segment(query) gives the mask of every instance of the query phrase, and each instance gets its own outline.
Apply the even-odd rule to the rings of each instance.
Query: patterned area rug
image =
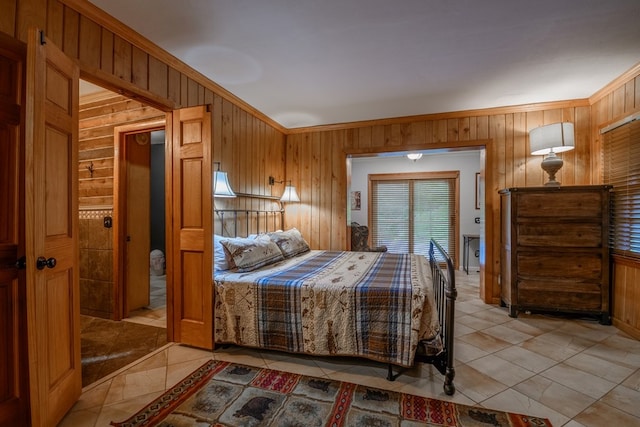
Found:
[[[257,368],[225,362],[209,361],[172,388],[124,422],[111,422],[114,427],[158,426],[173,427],[199,426],[305,426],[401,426],[406,427],[429,426],[435,427],[444,426],[474,427],[479,426],[546,427],[552,425],[548,420],[524,415],[491,410],[357,385],[349,383],[311,377],[274,370]]]

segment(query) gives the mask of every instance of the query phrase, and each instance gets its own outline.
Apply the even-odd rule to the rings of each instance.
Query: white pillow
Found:
[[[240,272],[245,272],[254,270],[263,266],[277,262],[284,259],[283,255],[277,244],[270,239],[268,235],[261,235],[255,238],[237,238],[220,240],[227,254],[230,269],[236,268]]]
[[[218,235],[214,234],[214,271],[222,271],[229,270],[229,264],[227,259],[227,255],[221,242],[225,237]]]

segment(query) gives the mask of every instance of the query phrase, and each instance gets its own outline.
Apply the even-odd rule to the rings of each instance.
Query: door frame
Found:
[[[433,150],[455,151],[480,150],[480,179],[479,183],[482,197],[480,213],[479,274],[480,279],[479,288],[480,298],[487,304],[499,304],[499,294],[492,290],[492,283],[497,283],[497,280],[486,280],[499,275],[499,268],[495,270],[494,261],[499,254],[494,254],[494,247],[492,239],[486,239],[487,235],[492,235],[494,221],[486,221],[486,212],[493,212],[493,199],[486,190],[494,188],[494,178],[492,165],[494,161],[494,146],[493,139],[480,139],[461,142],[459,146],[451,142],[443,142],[424,144],[419,144],[403,147],[400,150],[396,147],[345,148],[344,153],[344,169],[346,186],[351,186],[351,157],[375,157],[382,154],[399,151],[403,152]],[[351,235],[347,229],[347,236]],[[350,237],[348,242],[350,246]]]
[[[125,277],[126,245],[127,183],[126,165],[128,160],[126,146],[127,136],[140,133],[164,130],[166,136],[166,119],[157,119],[140,122],[114,127],[114,166],[113,177],[114,181],[113,226],[113,252],[114,304],[113,311],[115,320],[121,320],[125,317],[126,305],[126,281]],[[168,276],[167,277],[167,289],[170,285]],[[168,212],[167,205],[164,212]]]

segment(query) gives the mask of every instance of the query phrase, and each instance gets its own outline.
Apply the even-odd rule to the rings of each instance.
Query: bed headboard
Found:
[[[213,224],[215,234],[227,237],[246,237],[252,234],[257,234],[282,230],[284,225],[284,209],[214,209],[215,214]]]
[[[278,197],[265,195],[259,195],[236,192],[237,197],[232,199],[218,199],[213,212],[213,226],[214,234],[225,237],[247,237],[251,235],[283,230],[284,224],[284,209]]]

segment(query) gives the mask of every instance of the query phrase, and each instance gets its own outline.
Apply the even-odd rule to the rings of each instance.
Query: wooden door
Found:
[[[31,419],[32,426],[55,426],[81,395],[80,317],[79,312],[78,195],[78,103],[79,71],[77,65],[65,55],[39,31],[32,29],[29,33],[27,50],[25,156],[25,179],[26,257],[28,353]]]
[[[28,393],[26,354],[26,313],[24,304],[26,291],[24,270],[19,271],[15,262],[24,255],[24,212],[20,203],[21,185],[20,174],[23,173],[21,142],[22,135],[20,122],[23,103],[24,58],[25,54],[24,46],[6,37],[0,36],[0,344],[0,426],[17,426],[26,425],[28,421]]]
[[[150,267],[150,132],[140,133],[126,135],[126,193],[127,197],[125,266],[126,316],[132,311],[150,305],[150,279],[149,275]]]
[[[213,348],[213,316],[212,275],[213,269],[212,246],[212,207],[211,114],[207,106],[198,106],[174,111],[167,119],[167,132],[171,137],[170,153],[167,157],[167,187],[168,206],[172,206],[172,216],[167,235],[167,252],[171,251],[171,256],[167,258],[167,275],[172,284],[167,286],[168,316],[173,316],[173,328],[170,334],[175,341],[203,348]]]

